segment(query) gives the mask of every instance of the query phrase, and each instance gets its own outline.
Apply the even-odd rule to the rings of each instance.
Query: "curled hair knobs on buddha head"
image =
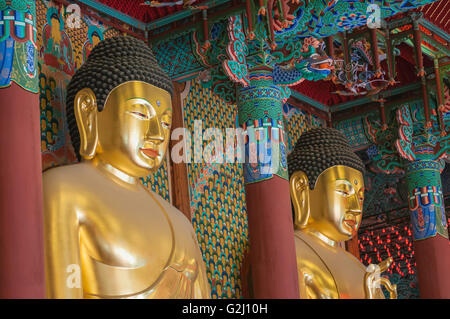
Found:
[[[94,48],[83,66],[77,71],[68,85],[66,102],[67,118],[70,132],[71,140],[78,158],[80,160],[79,148],[80,146],[80,138],[74,111],[74,102],[76,94],[85,87],[90,89],[95,93],[98,111],[102,111],[105,105],[106,100],[111,91],[118,86],[123,83],[131,81],[142,81],[150,84],[167,91],[172,94],[173,89],[171,80],[167,73],[160,67],[150,47],[144,41],[128,36],[117,36],[119,37],[109,38],[102,41]]]
[[[288,157],[288,162],[289,178],[297,171],[302,171],[307,175],[309,183],[310,189],[314,189],[315,184],[319,175],[327,169],[334,166],[341,165],[351,167],[364,173],[365,169],[362,161],[353,151],[345,138],[340,131],[332,128],[314,128],[302,134],[296,144],[293,151]]]

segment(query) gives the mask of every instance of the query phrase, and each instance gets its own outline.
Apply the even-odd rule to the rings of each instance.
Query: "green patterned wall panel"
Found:
[[[247,218],[242,164],[221,164],[207,163],[209,158],[203,158],[202,163],[194,163],[194,152],[192,152],[192,163],[188,163],[188,174],[191,203],[191,211],[192,221],[206,266],[208,279],[211,286],[212,298],[242,298],[240,274],[243,260],[247,250],[248,242]],[[226,137],[226,128],[237,128],[237,106],[227,104],[197,78],[188,84],[188,93],[184,101],[184,125],[194,137],[194,120],[202,120],[203,132],[208,128],[219,128]],[[203,141],[204,148],[210,141]]]

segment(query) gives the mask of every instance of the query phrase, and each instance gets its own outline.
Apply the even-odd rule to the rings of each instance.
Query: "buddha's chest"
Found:
[[[111,196],[101,196],[90,200],[87,209],[79,213],[80,233],[80,243],[84,248],[89,256],[97,260],[112,266],[135,268],[150,264],[161,267],[167,262],[174,245],[172,226],[167,212],[147,194],[137,193],[129,193],[125,196],[116,191],[109,194]]]
[[[362,299],[366,298],[366,295],[364,287],[365,285],[365,271],[363,266],[357,263],[357,261],[349,258],[345,255],[343,255],[340,260],[335,258],[332,259],[337,261],[333,262],[329,262],[327,266],[332,276],[337,288],[337,292],[339,296],[339,299]],[[321,258],[328,259],[322,255]]]
[[[300,284],[305,286],[300,288],[300,294],[302,298],[320,298],[359,299],[366,298],[365,289],[365,268],[360,262],[338,247],[328,247],[322,244],[318,243],[316,239],[303,234],[296,233],[296,239],[297,261],[299,272],[299,276],[302,276]]]
[[[185,227],[181,227],[176,212],[171,211],[168,206],[145,191],[144,193],[129,193],[125,196],[112,192],[114,196],[90,198],[89,207],[84,209],[84,213],[80,214],[80,251],[83,280],[83,290],[87,296],[95,296],[106,298],[117,296],[138,296],[142,297],[171,296],[175,292],[179,291],[183,297],[189,297],[191,293],[191,283],[197,273],[198,261],[194,258],[193,249],[194,245],[192,236]],[[181,289],[178,285],[183,285],[187,289]]]

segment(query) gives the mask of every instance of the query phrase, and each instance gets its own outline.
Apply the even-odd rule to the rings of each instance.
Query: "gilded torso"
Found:
[[[89,165],[79,164],[51,170],[44,174],[44,183],[46,230],[46,252],[47,272],[51,280],[59,281],[63,278],[55,278],[54,267],[65,267],[64,263],[79,263],[81,268],[83,298],[180,298],[209,297],[203,293],[208,289],[201,256],[191,224],[184,215],[157,195],[142,187],[131,187],[120,181],[114,181]],[[71,253],[62,250],[61,244],[53,245],[56,241],[67,240],[67,247]],[[78,242],[72,241],[73,234],[78,237]],[[51,293],[53,283],[48,281]],[[64,210],[61,214],[54,210]],[[65,234],[64,229],[70,230]]]
[[[365,290],[365,281],[366,269],[362,263],[353,256],[338,246],[334,247],[329,245],[318,238],[312,235],[296,229],[295,234],[295,239],[300,295],[300,299],[363,299],[367,298]]]

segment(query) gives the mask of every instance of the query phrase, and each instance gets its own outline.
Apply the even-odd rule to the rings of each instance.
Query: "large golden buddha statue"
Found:
[[[171,105],[172,83],[159,66],[150,48],[142,41],[129,37],[118,37],[105,40],[94,48],[86,63],[77,72],[68,86],[67,109],[71,139],[82,163],[51,169],[44,173],[45,252],[48,298],[210,298],[210,293],[202,258],[192,226],[185,216],[159,196],[145,188],[138,182],[140,178],[159,168],[164,159],[170,136],[172,110]]]
[[[367,268],[358,260],[339,246],[338,242],[349,240],[356,234],[361,222],[364,194],[363,163],[351,149],[345,138],[339,131],[329,128],[317,128],[302,134],[288,160],[290,180],[290,189],[294,212],[295,238],[300,295],[301,299],[367,299],[385,298],[380,285],[384,285],[390,291],[391,297],[396,298],[396,287],[391,285],[387,278],[380,277],[380,273],[386,270],[392,261],[388,259],[379,265],[372,265]]]

